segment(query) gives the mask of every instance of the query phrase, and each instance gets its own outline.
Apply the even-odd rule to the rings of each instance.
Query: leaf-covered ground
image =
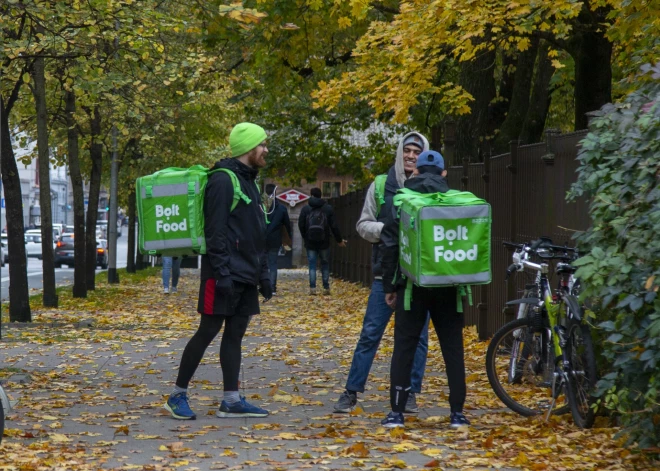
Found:
[[[17,404],[8,421],[0,451],[0,470],[69,470],[122,469],[164,470],[261,469],[529,469],[538,470],[609,469],[657,469],[653,463],[624,445],[606,418],[599,418],[593,430],[575,429],[569,416],[555,417],[547,424],[540,418],[524,418],[504,410],[489,387],[484,368],[485,342],[478,342],[474,328],[466,329],[465,339],[468,381],[467,414],[474,424],[468,429],[454,431],[448,428],[447,383],[437,340],[432,333],[424,389],[419,397],[420,415],[406,417],[406,430],[388,431],[379,425],[389,406],[388,377],[392,332],[390,324],[378,354],[360,408],[350,415],[332,414],[332,407],[343,387],[359,332],[369,290],[333,279],[333,296],[308,296],[304,271],[281,271],[278,294],[251,323],[244,344],[244,363],[240,385],[249,400],[272,411],[267,419],[220,420],[214,416],[222,394],[221,374],[218,362],[219,338],[212,343],[191,385],[191,405],[200,417],[193,422],[173,421],[160,407],[172,387],[183,347],[196,328],[197,271],[184,269],[178,295],[162,295],[159,272],[149,270],[135,275],[122,274],[119,287],[101,283],[87,300],[73,300],[66,289],[60,293],[60,309],[44,311],[35,300],[33,326],[7,326],[0,347],[0,378]]]

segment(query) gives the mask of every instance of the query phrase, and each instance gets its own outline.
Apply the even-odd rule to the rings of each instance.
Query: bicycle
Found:
[[[594,416],[591,394],[596,382],[596,364],[589,326],[583,321],[584,312],[576,296],[577,281],[574,276],[576,269],[569,263],[578,257],[576,249],[554,245],[546,237],[528,244],[517,244],[505,242],[505,246],[514,247],[513,264],[507,268],[507,278],[514,273],[529,269],[535,272],[535,283],[526,285],[524,298],[506,303],[511,306],[518,305],[518,318],[506,324],[497,331],[490,342],[486,357],[486,367],[489,381],[495,393],[508,408],[524,416],[532,416],[545,413],[547,421],[551,413],[560,414],[571,410],[575,424],[584,429],[593,426]],[[558,283],[557,289],[552,290],[548,278],[550,260],[559,260],[555,267]],[[532,262],[533,257],[540,263]]]

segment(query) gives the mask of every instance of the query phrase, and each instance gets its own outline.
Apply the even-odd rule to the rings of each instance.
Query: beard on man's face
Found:
[[[258,147],[249,152],[248,161],[249,165],[253,168],[263,168],[266,164],[265,159],[266,153]]]

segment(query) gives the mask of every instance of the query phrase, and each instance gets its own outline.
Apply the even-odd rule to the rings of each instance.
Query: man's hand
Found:
[[[338,243],[338,246],[344,248],[342,247],[346,247],[347,242],[348,241],[344,239],[341,243]]]
[[[273,295],[272,287],[271,283],[269,279],[265,279],[260,281],[260,286],[259,291],[264,298],[264,301],[267,301],[271,299]]]
[[[397,296],[396,292],[392,292],[394,293],[386,293],[385,296],[385,300],[387,304],[390,308],[395,309],[396,307]]]
[[[216,293],[223,297],[231,298],[234,293],[234,287],[232,279],[228,276],[221,278],[216,280]]]

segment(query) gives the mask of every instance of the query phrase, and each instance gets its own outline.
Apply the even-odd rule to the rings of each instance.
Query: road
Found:
[[[28,280],[30,295],[39,292],[42,288],[42,261],[35,258],[28,258]],[[67,268],[55,268],[56,285],[59,286],[73,284],[74,272],[73,268],[65,267]],[[123,237],[118,238],[117,247],[117,268],[122,268],[126,266],[127,252],[127,237]],[[0,271],[1,287],[1,298],[3,302],[9,300],[9,265],[6,264]],[[97,268],[97,272],[106,271]]]

